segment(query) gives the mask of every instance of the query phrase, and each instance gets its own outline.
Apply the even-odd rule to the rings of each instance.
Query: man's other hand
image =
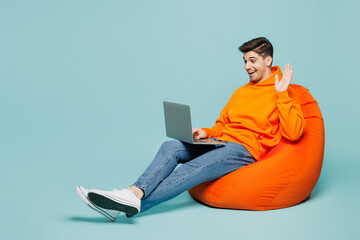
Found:
[[[292,78],[293,72],[292,66],[289,64],[288,63],[285,67],[284,73],[282,78],[280,82],[279,79],[278,75],[275,75],[275,90],[278,92],[282,92],[286,90],[287,90]]]
[[[192,129],[192,134],[194,139],[199,139],[208,137],[207,136],[207,135],[205,131],[199,128],[196,128]]]

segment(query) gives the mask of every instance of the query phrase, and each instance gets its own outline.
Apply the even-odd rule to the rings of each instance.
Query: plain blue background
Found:
[[[79,1],[33,1],[1,0],[0,5],[0,107],[1,210],[0,239],[9,239],[247,239],[359,239],[358,219],[359,213],[359,120],[359,67],[360,39],[358,10],[360,6],[356,1],[263,1],[212,1],[208,0],[154,1]],[[293,82],[307,87],[320,104],[326,128],[326,144],[323,171],[310,200],[298,206],[280,210],[260,212],[214,209],[194,202],[187,193],[151,210],[140,217],[129,220],[122,216],[113,224],[84,205],[75,193],[75,186],[80,185],[90,188],[109,189],[126,187],[135,181],[152,159],[161,143],[166,139],[163,118],[162,99],[189,104],[192,108],[193,126],[211,127],[234,90],[248,81],[241,54],[237,48],[244,42],[259,36],[266,36],[275,45],[274,64],[282,67],[289,62],[294,66]]]

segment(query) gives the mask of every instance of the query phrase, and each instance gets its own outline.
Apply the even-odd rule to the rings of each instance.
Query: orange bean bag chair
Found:
[[[305,132],[302,138],[295,142],[291,142],[283,138],[279,144],[270,150],[264,159],[253,164],[248,165],[233,172],[219,179],[200,184],[189,190],[190,195],[197,200],[213,207],[250,210],[268,210],[289,207],[300,203],[309,197],[319,178],[322,166],[324,150],[324,143],[325,139],[323,119],[317,103],[306,88],[291,83],[290,87],[294,89],[299,101],[306,123],[306,127]]]

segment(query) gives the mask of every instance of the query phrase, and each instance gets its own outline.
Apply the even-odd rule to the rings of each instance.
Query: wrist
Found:
[[[206,128],[201,128],[201,129],[204,134],[204,138],[207,138],[209,135],[208,129]]]

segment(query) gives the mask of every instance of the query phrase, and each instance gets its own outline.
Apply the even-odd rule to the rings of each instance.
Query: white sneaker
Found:
[[[139,198],[136,197],[134,193],[127,189],[121,189],[123,190],[106,191],[94,190],[90,190],[88,194],[88,198],[90,199],[92,203],[102,208],[111,210],[115,210],[123,212],[130,215],[137,215],[140,211],[141,202]]]
[[[84,203],[94,210],[98,212],[107,218],[111,221],[115,221],[121,212],[120,211],[104,209],[93,204],[88,197],[88,195],[89,191],[86,189],[80,186],[78,186],[77,185],[76,190],[77,193]]]

